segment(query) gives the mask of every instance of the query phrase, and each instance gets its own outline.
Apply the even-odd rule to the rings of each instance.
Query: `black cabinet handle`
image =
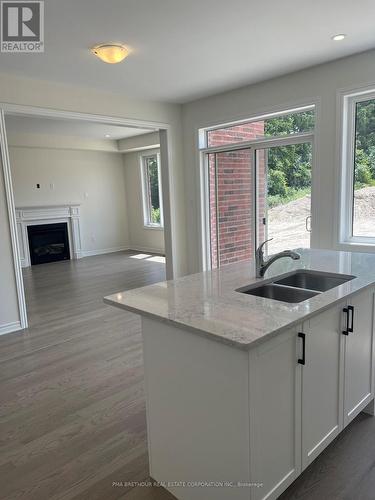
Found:
[[[346,315],[346,330],[342,331],[343,334],[348,336],[348,335],[354,331],[354,306],[350,305],[344,308],[343,307],[343,311]]]
[[[348,316],[350,312],[351,314],[351,325],[348,329],[348,332],[352,333],[353,331],[354,333],[354,306],[350,305],[348,307]]]
[[[343,310],[346,315],[346,326],[345,330],[342,331],[343,335],[349,335],[349,309],[346,307],[345,306]]]
[[[298,333],[298,337],[302,339],[302,358],[300,359],[298,359],[298,363],[304,365],[306,364],[306,344],[305,340],[306,336],[304,333],[300,332]]]

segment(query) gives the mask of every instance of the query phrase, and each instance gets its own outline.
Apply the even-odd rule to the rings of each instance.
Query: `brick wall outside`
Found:
[[[219,146],[227,144],[230,144],[247,141],[264,137],[264,121],[259,121],[257,122],[249,123],[237,125],[221,129],[213,130],[208,132],[208,147]]]
[[[215,160],[216,154],[209,154],[208,158],[209,178],[209,199],[210,221],[210,236],[211,258],[211,268],[218,268],[217,237],[217,222],[216,199],[216,185]]]
[[[246,149],[237,151],[223,152],[209,155],[209,170],[211,261],[212,269],[230,263],[251,259],[254,255],[255,237],[253,233],[253,216],[254,170],[252,166],[252,155],[251,150]],[[218,146],[236,142],[240,142],[263,137],[264,133],[264,122],[249,123],[209,132],[208,142],[209,146]],[[264,227],[262,223],[265,207],[265,152],[259,150],[257,160],[258,196],[257,204],[259,236],[263,240],[264,232]]]

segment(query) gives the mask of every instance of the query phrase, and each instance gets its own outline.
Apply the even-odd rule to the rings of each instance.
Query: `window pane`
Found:
[[[354,162],[354,189],[353,212],[353,236],[375,237],[375,99],[356,103],[355,118],[355,139]]]
[[[259,122],[246,123],[221,129],[212,130],[207,132],[207,142],[208,147],[218,146],[242,142],[262,138],[264,137],[264,121],[257,121]]]
[[[254,254],[253,221],[253,170],[251,166],[251,151],[247,149],[233,152],[224,152],[208,155],[209,179],[210,234],[211,260],[212,269],[223,265],[250,259]]]
[[[283,146],[257,150],[256,156],[257,176],[258,243],[273,238],[267,245],[267,254],[273,254],[283,250],[310,246],[311,216],[311,178],[312,146],[309,142],[303,144]]]
[[[147,157],[146,161],[148,182],[149,202],[150,212],[149,217],[151,224],[160,224],[161,220],[160,211],[159,188],[158,170],[157,157]]]
[[[264,138],[276,136],[290,135],[296,133],[309,132],[313,130],[315,125],[314,110],[307,111],[274,117],[259,121],[244,123],[224,128],[207,131],[207,143],[208,147],[212,147]]]
[[[209,222],[210,244],[210,248],[211,268],[215,269],[219,267],[218,256],[218,233],[217,202],[217,187],[216,164],[216,154],[209,154],[208,157],[209,183]]]

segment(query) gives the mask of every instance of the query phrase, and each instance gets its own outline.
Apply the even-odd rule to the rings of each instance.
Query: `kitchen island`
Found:
[[[219,269],[112,295],[105,298],[105,302],[141,315],[144,356],[150,474],[180,500],[256,500],[277,498],[360,411],[373,414],[374,386],[374,341],[373,328],[375,273],[375,255],[369,254],[314,250],[297,250],[301,257],[299,261],[281,259],[273,264],[262,279],[256,279],[253,261],[229,265]],[[291,277],[295,270],[311,270],[345,277],[339,284],[325,291],[313,290],[308,299],[290,303],[240,292],[259,284]]]

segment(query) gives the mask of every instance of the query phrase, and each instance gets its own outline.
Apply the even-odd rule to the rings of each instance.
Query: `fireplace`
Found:
[[[54,224],[30,225],[27,227],[31,264],[33,265],[70,259],[70,255],[68,231],[67,223],[52,223]]]
[[[67,259],[78,259],[82,258],[80,219],[80,204],[61,205],[29,206],[20,207],[16,207],[17,234],[18,238],[20,253],[21,267],[27,267],[31,265],[31,252],[29,250],[29,244],[28,227],[46,225],[66,223],[69,233],[69,252],[66,256]]]

